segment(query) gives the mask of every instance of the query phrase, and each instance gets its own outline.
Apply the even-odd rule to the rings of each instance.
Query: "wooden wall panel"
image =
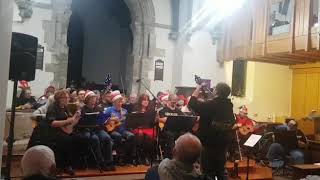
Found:
[[[319,73],[307,73],[306,76],[306,101],[305,111],[308,115],[312,110],[318,110],[318,106],[319,88]]]
[[[296,36],[295,39],[295,50],[304,50],[305,48],[306,37],[307,38],[309,37],[306,35],[302,35],[300,36]]]
[[[293,73],[292,90],[291,113],[293,117],[299,119],[304,117],[305,115],[305,95],[306,77],[306,73]]]
[[[285,39],[281,39],[279,40],[269,41],[267,43],[267,53],[270,54],[268,53],[273,53],[288,52],[290,50],[289,43],[289,38]]]

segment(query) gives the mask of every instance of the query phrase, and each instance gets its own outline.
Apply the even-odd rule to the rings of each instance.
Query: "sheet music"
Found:
[[[253,134],[247,139],[247,141],[243,144],[246,146],[250,147],[254,147],[256,143],[260,140],[262,136],[261,135]]]

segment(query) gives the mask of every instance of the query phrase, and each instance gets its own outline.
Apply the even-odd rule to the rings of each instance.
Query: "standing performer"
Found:
[[[231,91],[230,87],[224,83],[218,83],[215,88],[213,93],[214,99],[202,102],[197,99],[200,91],[205,84],[198,85],[196,89],[193,93],[191,98],[189,102],[189,107],[193,110],[200,115],[199,127],[199,131],[198,131],[201,142],[203,146],[203,150],[201,156],[201,166],[204,174],[209,176],[214,179],[216,176],[218,180],[223,180],[228,178],[225,173],[226,153],[227,149],[230,143],[232,136],[232,127],[234,123],[233,105],[231,101],[228,97]]]

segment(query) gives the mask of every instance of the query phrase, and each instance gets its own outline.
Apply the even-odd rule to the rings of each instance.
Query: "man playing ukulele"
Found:
[[[133,156],[135,156],[134,134],[127,130],[125,123],[125,119],[127,114],[127,110],[123,108],[122,109],[123,102],[123,98],[120,93],[119,91],[112,91],[111,94],[111,99],[113,103],[113,106],[107,108],[99,115],[98,120],[99,125],[107,127],[106,128],[106,129],[109,133],[114,141],[115,148],[116,148],[119,153],[120,150],[120,154],[124,154],[125,156],[123,160],[127,161],[128,162],[132,160],[133,160]],[[122,140],[123,138],[125,141],[123,145]]]

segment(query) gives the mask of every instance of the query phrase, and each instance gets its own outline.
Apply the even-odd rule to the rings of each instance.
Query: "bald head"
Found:
[[[180,161],[185,163],[189,163],[193,164],[200,156],[201,150],[202,150],[202,146],[200,140],[195,136],[189,133],[187,133],[177,138],[173,152],[173,154],[174,158]]]
[[[52,175],[53,171],[54,171],[56,166],[54,153],[49,147],[41,145],[40,145],[29,148],[25,153],[21,161],[21,165],[24,178],[25,177],[26,177],[34,175],[41,175],[48,176]]]

